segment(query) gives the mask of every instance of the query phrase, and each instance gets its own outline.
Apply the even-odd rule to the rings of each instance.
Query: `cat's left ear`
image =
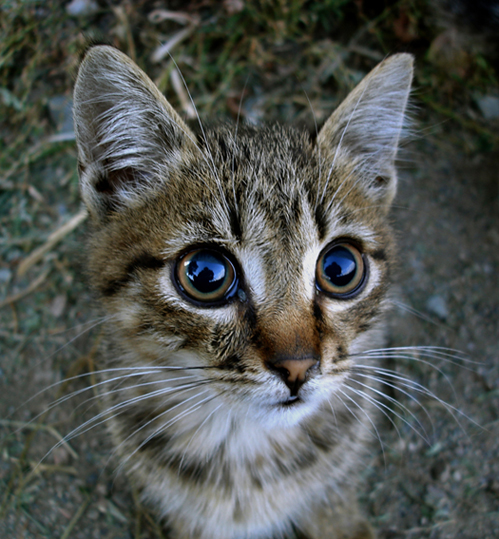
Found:
[[[347,97],[326,122],[319,133],[317,141],[323,155],[328,155],[331,161],[338,170],[345,170],[364,190],[367,196],[381,203],[390,204],[395,194],[397,180],[395,166],[395,160],[399,141],[405,121],[407,103],[413,74],[413,57],[409,54],[395,54],[381,63],[369,73]]]

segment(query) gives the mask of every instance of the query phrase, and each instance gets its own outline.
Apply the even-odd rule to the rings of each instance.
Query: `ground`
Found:
[[[29,256],[80,211],[74,149],[67,106],[78,49],[87,37],[101,36],[138,58],[176,107],[187,109],[181,89],[176,91],[169,56],[156,63],[149,60],[159,45],[186,27],[190,33],[172,52],[188,82],[202,117],[236,115],[243,96],[242,118],[250,120],[279,118],[314,125],[308,99],[320,124],[347,89],[387,53],[405,49],[416,54],[415,138],[401,153],[399,190],[392,214],[400,253],[390,328],[391,347],[419,345],[447,348],[448,358],[392,359],[386,366],[427,388],[435,396],[414,392],[420,403],[403,394],[403,381],[389,395],[406,408],[405,412],[388,400],[389,418],[383,418],[362,472],[360,496],[365,512],[382,539],[417,538],[486,539],[499,537],[499,292],[499,197],[498,118],[484,105],[497,99],[496,59],[484,43],[477,49],[465,41],[449,46],[449,26],[438,26],[426,2],[355,3],[355,9],[344,2],[291,2],[287,12],[278,1],[261,16],[242,0],[225,2],[223,9],[208,1],[180,9],[191,22],[178,27],[152,2],[115,2],[91,12],[92,2],[80,2],[90,10],[76,17],[43,2],[11,2],[3,7],[0,96],[2,102],[0,192],[0,538],[153,538],[162,536],[151,512],[141,506],[125,477],[115,475],[116,463],[103,425],[82,433],[61,445],[61,440],[97,412],[90,385],[100,329],[82,271],[84,222],[48,246],[32,264]],[[344,24],[325,28],[326,7]]]

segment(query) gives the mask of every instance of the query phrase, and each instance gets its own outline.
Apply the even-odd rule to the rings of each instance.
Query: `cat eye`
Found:
[[[228,257],[218,250],[210,248],[199,248],[184,254],[177,262],[174,272],[175,282],[182,293],[190,299],[205,306],[219,305],[228,301],[236,294],[238,281],[235,266]]]
[[[348,299],[360,293],[366,280],[367,267],[362,254],[357,247],[347,242],[341,241],[328,246],[321,254],[318,259],[316,271],[316,286],[323,292],[331,297],[339,299]]]

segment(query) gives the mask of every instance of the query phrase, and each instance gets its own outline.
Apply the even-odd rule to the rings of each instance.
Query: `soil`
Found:
[[[362,474],[361,501],[380,538],[486,539],[499,538],[499,288],[499,156],[489,153],[464,154],[462,140],[468,133],[452,132],[441,125],[429,136],[408,148],[412,160],[401,169],[399,191],[393,212],[400,253],[400,266],[390,334],[390,346],[434,346],[463,352],[468,359],[446,361],[420,356],[420,360],[391,360],[389,367],[432,391],[436,398],[418,394],[419,404],[395,389],[391,395],[408,409],[403,421],[394,414],[381,420],[378,439],[373,436],[372,455]],[[58,248],[55,268],[37,292],[2,310],[4,346],[0,374],[0,463],[1,505],[0,538],[118,538],[161,537],[152,515],[138,504],[127,480],[114,474],[113,450],[101,425],[57,447],[53,445],[95,413],[96,407],[88,376],[46,390],[69,376],[88,373],[92,370],[94,347],[99,335],[98,320],[93,319],[91,303],[79,266],[82,232],[75,233]],[[67,163],[33,173],[60,179],[75,162],[70,151]],[[52,408],[49,404],[59,397],[82,389],[81,394]],[[78,210],[76,201],[66,202],[68,212]]]

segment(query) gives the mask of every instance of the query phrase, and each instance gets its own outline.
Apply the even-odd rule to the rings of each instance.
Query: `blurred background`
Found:
[[[499,171],[499,2],[454,0],[226,0],[142,1],[120,0],[3,0],[0,5],[0,536],[7,538],[161,538],[161,529],[126,480],[114,474],[116,465],[102,425],[63,442],[63,438],[98,412],[91,387],[101,324],[81,272],[86,219],[80,205],[70,99],[80,57],[89,43],[109,43],[129,55],[148,73],[175,108],[188,120],[196,117],[189,93],[202,120],[230,119],[253,123],[277,120],[315,130],[362,77],[387,55],[408,50],[417,58],[411,113],[415,120],[413,140],[400,153],[400,190],[392,213],[401,254],[389,343],[393,346],[438,346],[460,351],[446,356],[391,360],[386,365],[425,387],[438,397],[392,388],[385,406],[394,410],[381,420],[379,440],[373,435],[372,453],[363,466],[361,502],[381,538],[447,538],[486,539],[499,537],[499,326]]]

